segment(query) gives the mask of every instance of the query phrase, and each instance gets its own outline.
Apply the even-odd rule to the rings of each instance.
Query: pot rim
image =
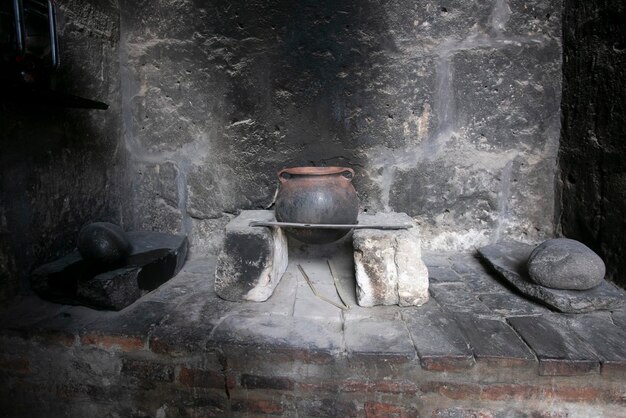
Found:
[[[349,178],[346,177],[346,180],[350,180],[356,175],[353,169],[346,167],[340,167],[336,166],[324,167],[304,166],[302,167],[292,167],[283,169],[277,173],[278,177],[281,181],[286,179],[282,176],[285,174],[295,175],[316,176],[332,175],[346,173],[350,174]]]

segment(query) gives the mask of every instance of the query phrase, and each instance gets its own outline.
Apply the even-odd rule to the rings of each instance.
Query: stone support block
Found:
[[[428,301],[428,271],[421,257],[421,249],[419,228],[412,218],[403,213],[380,213],[375,215],[361,214],[358,220],[359,224],[412,224],[413,228],[406,230],[382,230],[370,229],[356,230],[353,236],[354,256],[357,287],[357,301],[360,306],[390,305],[411,306],[419,306]]]
[[[275,221],[274,211],[258,210],[242,211],[240,215],[227,224],[224,245],[217,259],[215,278],[215,291],[221,298],[232,301],[254,301],[261,302],[267,300],[273,293],[287,267],[288,261],[288,251],[286,235],[281,228],[258,227],[250,227],[249,223],[253,220],[264,221]]]

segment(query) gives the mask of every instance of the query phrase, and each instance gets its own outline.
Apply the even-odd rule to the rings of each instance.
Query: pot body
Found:
[[[282,170],[277,174],[281,183],[275,206],[276,220],[283,222],[290,222],[320,224],[357,224],[359,202],[356,191],[351,183],[354,173],[353,169],[340,167],[296,167]],[[333,242],[347,234],[349,230],[289,228],[285,231],[295,238],[305,243],[318,244]]]

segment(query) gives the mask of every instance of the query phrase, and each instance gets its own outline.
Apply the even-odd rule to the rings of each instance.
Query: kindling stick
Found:
[[[301,273],[303,277],[304,277],[315,296],[324,301],[342,310],[347,310],[348,308],[344,305],[340,305],[334,302],[329,299],[318,293],[310,279],[300,264],[296,264]]]
[[[347,298],[345,297],[343,288],[339,281],[339,276],[336,271],[334,264],[330,259],[327,259],[327,263],[329,267],[335,286],[336,291],[342,303],[349,309],[351,308],[350,304],[346,302]]]

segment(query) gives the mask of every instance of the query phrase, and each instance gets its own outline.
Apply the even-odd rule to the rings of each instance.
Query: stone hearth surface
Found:
[[[365,416],[369,417],[402,416],[626,416],[626,309],[575,315],[558,314],[513,293],[488,272],[478,259],[468,254],[424,254],[430,277],[431,301],[420,307],[358,307],[354,298],[354,277],[351,247],[341,245],[290,249],[289,267],[271,299],[263,303],[224,301],[215,295],[213,284],[214,259],[191,259],[176,277],[120,312],[95,311],[84,307],[56,305],[31,296],[1,314],[0,359],[0,410],[11,416],[33,415],[148,416]],[[350,296],[346,311],[317,298],[297,269],[300,263],[320,294],[340,304],[326,261],[332,259],[339,273],[341,284]]]

